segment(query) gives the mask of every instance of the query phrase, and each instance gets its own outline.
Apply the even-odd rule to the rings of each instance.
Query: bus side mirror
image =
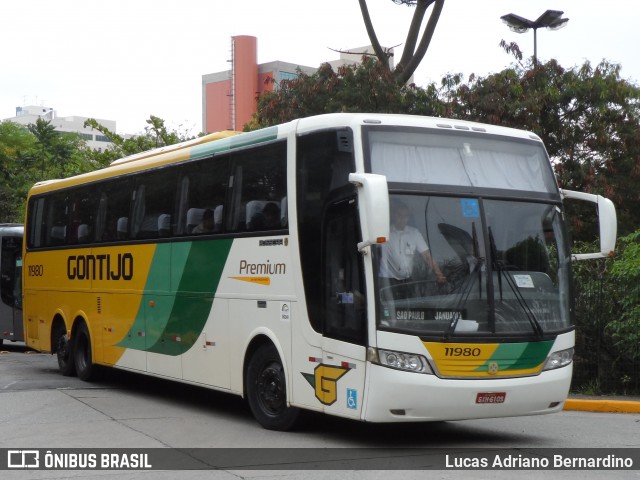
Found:
[[[614,255],[617,232],[617,220],[615,207],[612,201],[602,196],[579,192],[560,189],[560,192],[563,198],[574,199],[594,203],[597,205],[599,224],[600,252],[587,254],[573,254],[572,259],[576,261],[580,260],[602,258],[610,257]]]
[[[358,243],[358,250],[361,251],[372,244],[385,243],[389,237],[389,197],[386,177],[383,175],[363,173],[349,173],[349,181],[353,184],[357,186],[359,198],[359,205],[361,212],[363,241]]]

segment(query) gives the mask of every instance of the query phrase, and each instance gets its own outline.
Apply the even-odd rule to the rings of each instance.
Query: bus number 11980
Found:
[[[481,352],[481,348],[476,348],[464,347],[466,348],[458,347],[445,347],[445,356],[452,357],[457,357],[461,356],[468,357],[475,357],[480,356]]]

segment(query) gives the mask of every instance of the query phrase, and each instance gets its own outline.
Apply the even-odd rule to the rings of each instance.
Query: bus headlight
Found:
[[[574,353],[574,348],[569,348],[569,349],[558,351],[550,355],[545,364],[543,370],[550,370],[564,367],[570,364],[572,361]]]
[[[367,351],[367,359],[373,363],[400,370],[419,373],[432,374],[432,371],[425,357],[421,355],[403,352],[380,349],[369,347]]]

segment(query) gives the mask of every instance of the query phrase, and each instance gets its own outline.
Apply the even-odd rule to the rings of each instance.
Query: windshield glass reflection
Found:
[[[567,328],[570,324],[568,309],[569,262],[558,209],[553,205],[522,202],[424,196],[394,195],[391,199],[391,221],[389,241],[374,248],[378,281],[379,326],[385,329],[414,332],[418,334],[444,336],[477,334],[522,335],[541,336],[546,333]]]

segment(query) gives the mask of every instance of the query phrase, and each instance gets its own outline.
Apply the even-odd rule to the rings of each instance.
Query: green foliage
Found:
[[[94,119],[90,119],[85,122],[85,127],[91,127],[97,130],[110,139],[113,145],[111,148],[101,151],[91,150],[89,157],[98,169],[107,166],[114,160],[145,151],[182,142],[190,139],[185,132],[169,131],[165,125],[165,121],[158,117],[152,115],[146,121],[145,134],[127,137],[123,137],[109,130]]]
[[[600,393],[617,394],[640,393],[640,229],[634,233],[619,239],[615,258],[592,261],[574,262],[573,266],[575,287],[576,347],[573,390],[586,393],[596,384]],[[597,244],[578,243],[573,249],[574,253],[585,253],[597,251]]]
[[[168,130],[161,118],[151,116],[143,135],[124,138],[110,131],[92,119],[86,123],[114,140],[114,148],[101,151],[88,148],[85,142],[78,134],[62,133],[56,131],[50,122],[40,119],[26,127],[9,121],[0,123],[0,212],[0,222],[22,222],[27,194],[29,189],[35,182],[48,179],[69,177],[107,166],[113,161],[124,156],[179,142],[187,139],[186,134]]]
[[[461,74],[451,74],[444,77],[439,86],[432,83],[425,88],[400,84],[382,63],[371,57],[364,57],[361,65],[339,67],[336,72],[327,63],[311,76],[300,73],[297,79],[280,82],[275,91],[263,94],[258,101],[258,110],[250,124],[244,127],[250,130],[316,114],[339,112],[366,112],[414,114],[450,117],[530,130],[541,137],[552,160],[558,181],[562,188],[601,194],[613,200],[618,210],[619,231],[627,235],[640,225],[640,87],[620,77],[620,66],[604,61],[595,67],[588,62],[579,67],[565,69],[554,60],[534,66],[530,63],[518,62],[500,72],[485,77],[469,76],[465,83]],[[597,225],[586,223],[580,219],[594,217],[593,212],[588,212],[583,216],[576,215],[573,233],[576,238],[584,240],[594,238]],[[517,45],[503,43],[503,48],[519,59],[523,58]]]
[[[2,178],[0,185],[0,222],[18,222],[22,217],[22,208],[26,193],[31,183],[31,179],[27,173],[33,158],[32,153],[35,143],[35,139],[25,127],[11,122],[0,122],[0,174]]]
[[[553,162],[559,184],[563,188],[601,194],[614,201],[619,210],[618,218],[621,232],[630,234],[640,223],[640,87],[620,77],[620,66],[604,61],[595,67],[588,62],[579,67],[568,69],[561,67],[554,59],[545,64],[535,65],[518,63],[498,73],[483,77],[470,76],[468,83],[449,82],[442,85],[449,89],[448,115],[461,118],[533,131],[541,137]],[[504,44],[506,50],[517,53],[517,46]]]
[[[612,336],[614,343],[620,350],[621,354],[634,361],[640,361],[640,230],[620,239],[621,253],[615,261],[611,270],[612,277],[626,287],[624,293],[619,299],[621,309],[620,316],[608,325],[607,332]]]
[[[439,91],[433,84],[424,89],[412,85],[398,85],[392,75],[380,62],[373,58],[364,56],[360,65],[347,65],[339,67],[335,72],[330,64],[324,64],[311,76],[298,71],[298,78],[280,82],[275,91],[265,93],[259,97],[257,112],[245,129],[252,130],[289,121],[298,118],[325,113],[354,112],[404,113],[408,114],[437,115],[444,113],[444,107],[439,98]]]
[[[94,170],[84,154],[85,143],[78,134],[57,132],[50,122],[39,118],[35,124],[30,124],[26,127],[35,138],[35,145],[32,153],[35,157],[32,164],[34,169],[31,173],[39,180],[54,178],[63,178]],[[39,167],[40,172],[39,176],[35,173]]]

